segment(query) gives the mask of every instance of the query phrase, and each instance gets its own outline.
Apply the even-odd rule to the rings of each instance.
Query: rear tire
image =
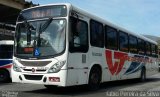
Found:
[[[89,90],[95,90],[99,89],[100,84],[101,80],[101,70],[99,68],[95,67],[93,67],[90,72],[89,79],[89,81],[88,86]]]
[[[3,69],[1,70],[0,71],[0,82],[5,82],[9,81],[10,77],[10,75],[8,71]]]

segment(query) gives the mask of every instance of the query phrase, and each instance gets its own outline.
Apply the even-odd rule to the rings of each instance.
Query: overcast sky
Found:
[[[110,22],[126,29],[135,33],[143,34],[148,35],[160,36],[160,0],[25,0],[27,1],[31,1],[36,4],[45,5],[43,4],[60,3],[67,2],[79,7],[80,8],[87,11],[88,12],[96,15]]]

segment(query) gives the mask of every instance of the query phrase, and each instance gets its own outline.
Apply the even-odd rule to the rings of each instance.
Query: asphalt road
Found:
[[[118,96],[131,97],[154,97],[160,97],[160,74],[158,74],[153,76],[152,76],[149,78],[144,82],[140,82],[137,80],[131,80],[119,81],[109,82],[102,84],[99,90],[95,91],[90,91],[85,87],[87,86],[81,86],[62,88],[56,88],[52,90],[48,90],[42,85],[28,84],[10,83],[0,83],[0,97],[114,97]]]

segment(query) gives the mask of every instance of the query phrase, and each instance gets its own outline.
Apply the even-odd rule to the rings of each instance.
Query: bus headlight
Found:
[[[19,66],[14,63],[13,64],[13,70],[17,72],[21,72],[21,70]]]
[[[58,62],[51,67],[48,71],[48,73],[55,73],[59,72],[62,67],[63,67],[66,62],[67,61],[60,61],[62,62]]]

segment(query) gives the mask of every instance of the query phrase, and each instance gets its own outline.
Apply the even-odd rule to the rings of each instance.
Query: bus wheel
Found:
[[[99,68],[95,67],[93,67],[90,72],[89,79],[89,81],[88,86],[89,90],[97,90],[99,88],[101,80],[101,70]]]
[[[145,68],[142,68],[140,77],[140,81],[143,82],[146,80],[146,72]]]
[[[9,80],[10,76],[9,77],[9,72],[6,70],[0,70],[0,82],[5,82]]]

